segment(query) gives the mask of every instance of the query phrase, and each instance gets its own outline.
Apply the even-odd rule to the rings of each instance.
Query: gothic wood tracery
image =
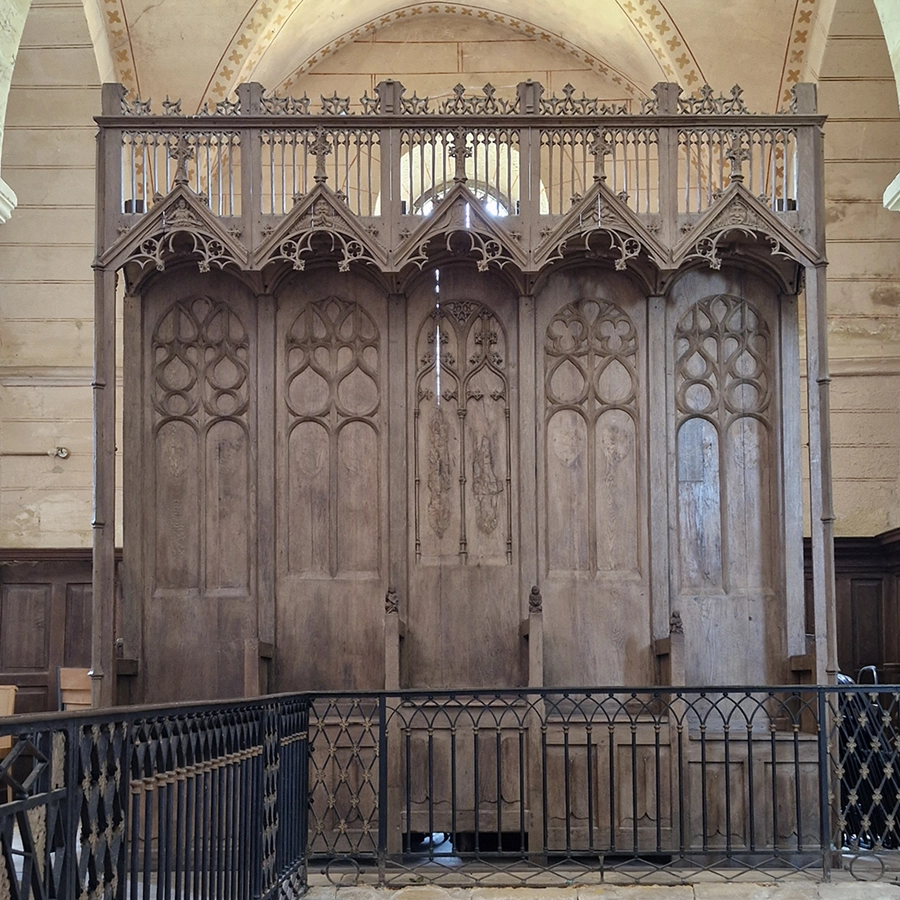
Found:
[[[330,688],[343,683],[369,689],[384,684],[383,656],[374,649],[382,645],[388,547],[387,510],[387,461],[389,453],[387,426],[387,298],[356,273],[339,274],[330,267],[296,277],[284,285],[274,302],[273,335],[275,343],[274,435],[275,609],[278,632],[277,679],[288,690],[301,685]],[[340,648],[335,652],[322,652],[323,647]]]
[[[152,336],[152,401],[155,412],[153,428],[156,449],[157,517],[157,588],[195,587],[248,589],[250,550],[246,529],[241,540],[238,524],[245,519],[249,500],[249,337],[237,313],[222,301],[203,296],[174,302],[161,316]],[[206,558],[205,572],[200,571],[201,555]],[[218,503],[225,497],[236,503]]]
[[[653,435],[647,396],[653,396],[655,373],[648,372],[648,302],[634,278],[606,267],[579,264],[553,274],[535,297],[537,358],[538,481],[538,576],[544,601],[544,675],[547,685],[564,685],[580,679],[598,683],[636,683],[651,676],[650,659],[634,649],[650,644],[651,612],[649,552],[650,540],[647,439]]]
[[[416,379],[415,424],[416,499],[415,544],[417,560],[444,557],[455,552],[464,565],[471,559],[512,562],[512,517],[509,383],[507,369],[507,337],[502,324],[489,307],[475,300],[456,300],[436,305],[419,330]],[[453,539],[455,547],[444,541]]]
[[[633,521],[623,521],[615,512],[635,502],[637,483],[636,439],[639,428],[637,359],[638,353],[637,332],[631,319],[619,306],[605,300],[581,299],[565,306],[549,323],[545,341],[545,379],[548,506],[578,502],[580,515],[574,517],[571,534],[548,526],[549,570],[637,570],[637,539]]]
[[[291,501],[289,546],[290,568],[294,571],[323,572],[333,577],[344,571],[378,572],[379,504],[368,500],[379,495],[380,392],[379,387],[379,330],[372,318],[359,304],[334,296],[308,303],[291,324],[285,339],[286,378],[285,403],[289,417],[288,436]]]
[[[778,380],[775,366],[776,326],[772,301],[747,277],[748,290],[731,277],[722,290],[679,305],[673,331],[676,514],[678,541],[676,580],[687,631],[696,630],[688,665],[693,677],[709,682],[760,680],[773,677],[771,652],[784,653],[779,642],[784,627],[781,615],[774,615],[770,603],[780,576],[774,549],[780,526],[777,502]],[[723,648],[744,643],[751,649],[745,657],[729,655]]]

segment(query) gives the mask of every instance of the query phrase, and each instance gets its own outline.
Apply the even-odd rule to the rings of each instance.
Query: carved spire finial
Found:
[[[589,149],[590,153],[594,156],[594,171],[593,178],[594,182],[606,180],[605,166],[605,158],[612,153],[613,147],[607,142],[602,134],[598,134],[590,144]]]
[[[188,185],[187,161],[194,158],[194,149],[189,145],[185,136],[180,134],[175,145],[169,147],[169,157],[177,161],[174,183],[176,185]]]
[[[316,130],[315,139],[307,138],[307,150],[315,156],[316,160],[316,170],[314,176],[315,183],[320,184],[326,183],[328,178],[325,168],[325,159],[332,151],[332,147],[322,127],[320,125]]]
[[[750,159],[750,154],[749,150],[743,147],[742,138],[738,133],[732,132],[730,136],[731,140],[731,144],[724,157],[731,163],[730,181],[741,183],[744,178],[742,169],[744,162]]]
[[[472,155],[472,149],[467,146],[467,130],[461,127],[454,130],[453,135],[453,146],[449,154],[455,159],[455,166],[454,183],[465,183],[467,179],[465,164],[467,158]]]

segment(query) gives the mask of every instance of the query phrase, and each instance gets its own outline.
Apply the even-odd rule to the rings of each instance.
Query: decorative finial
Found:
[[[325,159],[332,151],[332,147],[322,127],[320,125],[316,130],[314,139],[307,138],[307,150],[315,156],[316,160],[316,170],[314,176],[314,180],[316,184],[322,184],[326,183],[328,178],[325,168]]]
[[[605,164],[605,157],[612,154],[613,146],[599,133],[589,145],[589,151],[594,157],[594,168],[593,181],[606,181]]]
[[[725,154],[725,158],[731,163],[730,181],[740,183],[744,178],[742,168],[744,162],[750,159],[750,152],[742,144],[742,139],[740,135],[734,132],[730,134],[731,140],[731,145]]]
[[[467,130],[464,128],[456,128],[453,133],[453,146],[449,154],[455,159],[455,166],[454,183],[465,183],[467,179],[465,163],[467,158],[472,155],[472,150],[467,144]]]
[[[175,145],[169,147],[169,157],[177,161],[174,183],[176,185],[188,185],[187,160],[194,158],[195,153],[193,147],[190,146],[185,136],[180,134]]]

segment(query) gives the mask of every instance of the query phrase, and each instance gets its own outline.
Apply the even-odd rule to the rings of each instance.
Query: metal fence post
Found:
[[[387,838],[388,826],[388,798],[387,719],[386,695],[382,693],[379,697],[379,765],[378,806],[378,845],[377,849],[379,876],[379,884],[384,886],[386,875]]]
[[[830,881],[831,869],[831,838],[829,790],[829,769],[830,763],[828,746],[829,720],[826,688],[820,685],[816,688],[817,692],[817,699],[819,775],[820,836],[823,858],[823,877],[824,881]]]

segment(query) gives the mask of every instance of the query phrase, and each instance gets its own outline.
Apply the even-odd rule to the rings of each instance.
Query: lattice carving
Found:
[[[202,296],[195,299],[175,302],[161,318],[154,332],[152,344],[153,376],[152,401],[161,422],[173,419],[188,420],[198,416],[202,408],[208,418],[234,418],[246,416],[249,406],[249,338],[237,315],[226,303]]]
[[[416,504],[415,538],[417,559],[439,552],[431,535],[440,543],[445,535],[456,534],[456,553],[462,563],[468,563],[470,539],[478,542],[470,552],[512,560],[511,448],[509,426],[510,413],[505,330],[493,311],[476,300],[456,300],[436,306],[419,332],[415,414]]]
[[[678,323],[675,334],[675,397],[679,423],[691,417],[701,416],[724,430],[738,417],[751,416],[765,419],[771,401],[770,336],[768,325],[758,310],[746,300],[725,294],[708,297],[693,305]]]
[[[545,341],[545,423],[547,439],[548,491],[556,498],[576,505],[570,508],[570,529],[560,538],[557,517],[563,509],[547,509],[551,519],[548,525],[551,568],[582,569],[595,573],[600,569],[634,569],[637,537],[631,524],[620,519],[614,523],[610,513],[636,503],[637,478],[638,376],[638,335],[631,317],[618,305],[603,299],[584,298],[567,305],[548,324]]]
[[[285,402],[287,419],[290,478],[294,492],[289,526],[292,570],[321,569],[334,578],[342,568],[370,571],[377,569],[381,412],[380,333],[374,317],[359,304],[333,295],[306,305],[289,326],[285,340]],[[358,532],[352,539],[346,521],[340,535],[342,516],[351,517],[350,497],[357,503],[352,525]]]

